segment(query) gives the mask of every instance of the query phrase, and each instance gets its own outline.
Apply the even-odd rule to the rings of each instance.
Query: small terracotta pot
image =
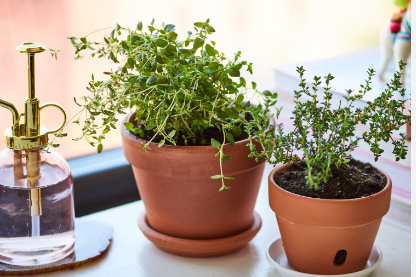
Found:
[[[133,135],[122,125],[122,137],[124,154],[127,160],[131,163],[138,188],[146,209],[146,217],[151,227],[161,233],[178,238],[195,239],[216,239],[236,235],[249,229],[253,223],[254,208],[265,165],[265,160],[261,159],[257,162],[252,158],[248,157],[250,150],[247,146],[248,140],[238,141],[234,145],[226,144],[223,149],[225,154],[230,155],[230,160],[223,163],[223,171],[226,176],[235,178],[235,180],[226,180],[226,184],[232,188],[220,192],[221,183],[219,179],[214,180],[209,177],[220,173],[219,157],[215,157],[217,149],[211,146],[181,146],[163,145],[160,149],[156,143],[151,143],[150,148],[147,152],[140,147],[146,142]],[[133,114],[131,121],[135,118]],[[257,145],[258,149],[262,146]]]
[[[391,180],[387,174],[379,169],[377,169],[387,177],[387,185],[382,191],[367,197],[348,200],[337,200],[310,198],[291,193],[281,188],[274,182],[273,177],[277,171],[286,169],[289,165],[280,165],[269,174],[269,203],[276,216],[286,254],[290,265],[298,271],[311,274],[332,275],[352,273],[364,269],[372,249],[382,218],[388,211],[390,206],[391,192],[392,187]],[[337,265],[333,262],[339,250],[345,250],[347,255],[345,261],[342,265]]]

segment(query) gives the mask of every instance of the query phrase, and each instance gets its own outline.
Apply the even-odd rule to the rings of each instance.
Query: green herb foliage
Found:
[[[216,43],[208,38],[215,30],[208,21],[195,23],[193,31],[189,31],[185,40],[180,41],[173,24],[162,24],[162,28],[156,28],[153,21],[146,31],[141,21],[135,30],[118,26],[111,31],[110,36],[105,36],[102,42],[89,41],[88,36],[80,38],[69,37],[75,50],[76,59],[80,59],[83,51],[88,49],[93,50],[92,57],[107,58],[117,64],[119,68],[103,73],[108,75],[110,79],[103,81],[95,80],[93,75],[88,87],[89,94],[83,97],[81,101],[75,101],[82,109],[74,118],[73,122],[80,124],[82,116],[86,115],[83,123],[82,136],[74,140],[84,139],[93,146],[97,147],[98,153],[103,150],[102,142],[109,131],[116,128],[117,114],[123,114],[129,108],[136,111],[135,120],[140,123],[139,127],[129,122],[124,124],[132,133],[143,138],[145,130],[152,130],[155,136],[142,146],[147,150],[156,136],[164,136],[158,143],[159,148],[168,142],[175,145],[180,137],[186,145],[210,144],[201,137],[205,130],[210,127],[218,128],[224,135],[224,141],[220,142],[212,138],[211,145],[218,149],[221,173],[210,178],[222,180],[221,190],[230,188],[224,184],[224,179],[233,179],[223,174],[222,164],[231,158],[223,152],[223,147],[226,142],[234,144],[235,138],[239,137],[248,123],[244,115],[250,111],[256,122],[262,124],[270,119],[263,116],[261,104],[255,109],[251,108],[245,93],[250,89],[264,98],[267,94],[278,96],[269,92],[261,94],[253,81],[250,88],[241,74],[243,69],[252,74],[252,64],[245,61],[240,61],[241,52],[236,53],[233,59],[229,59],[216,49]],[[52,56],[56,58],[60,50],[51,50]],[[276,100],[267,100],[269,105]]]
[[[332,94],[330,90],[330,83],[334,78],[330,73],[323,80],[319,77],[315,77],[311,88],[307,86],[303,77],[305,71],[302,66],[297,68],[300,79],[300,90],[295,92],[295,107],[293,111],[294,130],[284,135],[282,125],[275,125],[267,124],[267,121],[259,122],[260,128],[256,131],[250,130],[254,124],[246,125],[247,130],[257,135],[263,148],[260,152],[251,141],[250,145],[251,151],[250,157],[265,157],[271,164],[283,163],[288,164],[303,161],[307,164],[307,182],[311,188],[320,189],[319,184],[327,181],[332,175],[332,171],[344,166],[348,166],[350,154],[357,146],[359,141],[363,140],[370,145],[376,162],[384,151],[380,145],[381,141],[390,142],[394,145],[393,153],[398,161],[405,158],[408,149],[405,143],[405,134],[401,133],[399,139],[392,138],[392,131],[397,130],[411,119],[410,112],[405,116],[405,90],[400,82],[403,67],[406,63],[400,62],[400,71],[395,73],[393,78],[384,91],[372,101],[368,101],[363,108],[355,108],[354,103],[359,100],[370,90],[371,79],[375,73],[373,69],[368,69],[368,78],[365,83],[357,93],[347,89],[346,104],[332,109],[331,104]],[[355,135],[358,123],[370,126],[370,130],[359,137]],[[317,97],[318,86],[323,85],[324,98],[320,103]],[[270,129],[276,136],[264,133],[265,129]],[[402,96],[399,100],[393,97],[396,91]],[[309,99],[305,102],[300,99],[303,94]],[[303,157],[299,156],[295,153],[303,150]],[[271,108],[266,102],[265,112]]]

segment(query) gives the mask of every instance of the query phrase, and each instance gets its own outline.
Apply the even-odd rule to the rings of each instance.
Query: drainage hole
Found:
[[[345,263],[345,262],[347,255],[347,251],[345,250],[339,250],[336,255],[334,259],[334,264],[338,266],[339,266]]]

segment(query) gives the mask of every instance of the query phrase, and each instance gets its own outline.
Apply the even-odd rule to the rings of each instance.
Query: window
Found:
[[[70,49],[59,53],[57,61],[50,56],[49,48],[58,49],[69,46],[71,42],[66,37],[74,36],[81,37],[101,28],[115,26],[116,22],[122,26],[134,28],[140,19],[147,25],[155,16],[156,24],[167,23],[175,23],[179,36],[184,36],[194,22],[209,19],[217,31],[213,38],[229,57],[236,51],[242,50],[242,58],[254,63],[254,78],[260,88],[273,87],[274,75],[272,68],[278,64],[299,62],[327,58],[370,46],[377,45],[380,30],[388,21],[395,8],[389,1],[333,1],[329,0],[313,1],[304,0],[292,1],[244,1],[238,0],[218,1],[210,5],[192,0],[178,1],[154,1],[134,0],[104,1],[62,0],[64,1],[25,1],[24,5],[19,1],[3,1],[0,5],[0,23],[2,27],[0,49],[0,76],[1,80],[0,97],[15,104],[21,113],[23,107],[22,102],[27,93],[27,57],[15,51],[16,46],[24,42],[33,41],[41,43],[48,49],[43,53],[36,55],[36,94],[42,103],[55,102],[63,106],[69,119],[80,109],[72,100],[87,93],[86,88],[93,72],[95,79],[105,79],[103,72],[115,67],[112,62],[91,57],[87,55],[82,60],[74,61],[74,51]],[[55,141],[61,145],[57,150],[68,160],[97,152],[94,148],[84,142],[75,142],[71,140],[81,135],[80,127],[70,123],[65,131],[69,136]],[[118,130],[107,133],[103,150],[114,149],[109,155],[121,155],[121,137]],[[53,128],[59,125],[62,119],[59,112],[51,107],[42,111],[41,124],[49,128]],[[0,109],[0,132],[10,125],[11,121],[10,111]],[[77,186],[86,188],[93,185],[93,179],[86,179],[74,171]],[[98,40],[110,33],[110,29],[93,35]],[[75,167],[82,162],[76,159],[70,164]],[[134,181],[130,169],[129,178],[130,185]],[[76,197],[92,197],[91,193]],[[89,167],[92,173],[101,172]],[[89,161],[101,162],[93,158]]]

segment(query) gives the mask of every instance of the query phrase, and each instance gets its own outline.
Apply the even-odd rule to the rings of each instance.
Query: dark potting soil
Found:
[[[387,178],[369,163],[364,163],[350,158],[350,162],[346,166],[342,167],[338,170],[332,168],[332,174],[327,183],[321,182],[319,190],[310,189],[306,182],[307,171],[305,171],[306,163],[299,163],[290,165],[287,169],[276,172],[273,178],[277,185],[287,191],[300,195],[313,198],[330,199],[352,199],[366,197],[381,191],[387,185]]]
[[[215,127],[208,127],[204,132],[197,140],[196,138],[196,143],[194,144],[191,139],[187,139],[187,145],[185,145],[184,139],[182,138],[182,134],[183,133],[179,132],[179,137],[176,143],[176,145],[180,146],[207,146],[211,145],[211,138],[215,138],[218,142],[222,143],[224,139],[223,132]],[[137,138],[143,139],[149,141],[154,137],[155,133],[151,130],[147,130],[139,123],[135,122],[135,127],[143,129],[144,133],[144,137],[140,137],[139,135],[136,135]],[[234,138],[235,142],[247,139],[249,137],[248,133],[244,130],[244,125],[241,126],[242,134],[236,138]],[[151,142],[158,143],[163,139],[164,139],[162,135],[157,135]],[[245,118],[248,122],[249,121],[253,120],[252,114],[246,113]],[[201,141],[205,138],[206,144],[201,144]],[[172,143],[166,140],[165,144],[173,145]]]

